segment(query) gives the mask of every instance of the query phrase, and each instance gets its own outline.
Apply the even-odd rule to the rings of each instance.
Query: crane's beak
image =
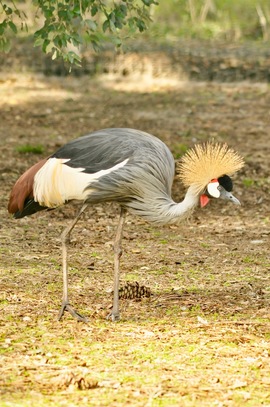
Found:
[[[220,193],[220,198],[224,200],[228,200],[237,205],[241,205],[240,201],[235,197],[234,196],[231,192],[226,191],[222,186],[219,187]]]
[[[230,192],[226,191],[224,187],[220,186],[218,188],[220,192],[220,194],[219,198],[225,200],[229,201],[237,205],[241,205],[240,201]],[[201,207],[205,207],[209,202],[210,200],[210,196],[207,194],[202,194],[200,197],[200,205]]]

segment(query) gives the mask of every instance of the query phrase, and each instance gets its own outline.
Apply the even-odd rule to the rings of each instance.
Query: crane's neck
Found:
[[[168,211],[168,215],[167,215],[170,219],[165,223],[170,223],[177,222],[182,219],[187,218],[193,211],[198,204],[199,202],[199,196],[197,192],[195,192],[194,187],[190,186],[187,191],[183,200],[182,202],[176,203],[172,201]]]
[[[129,207],[130,211],[152,223],[158,224],[160,225],[169,223],[173,223],[178,221],[189,216],[193,210],[198,204],[199,200],[198,194],[193,186],[190,186],[186,193],[183,201],[178,203],[174,202],[170,196],[166,194],[145,194],[142,201],[138,200],[131,202],[127,205]]]

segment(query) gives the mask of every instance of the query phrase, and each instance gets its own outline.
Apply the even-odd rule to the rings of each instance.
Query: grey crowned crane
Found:
[[[211,198],[219,198],[240,204],[232,194],[232,181],[230,176],[243,166],[243,159],[225,144],[211,143],[197,145],[183,156],[178,171],[178,175],[187,189],[184,199],[179,203],[172,201],[171,190],[175,174],[175,161],[168,147],[159,139],[142,131],[125,128],[111,128],[99,130],[70,142],[60,148],[49,157],[40,161],[25,172],[17,181],[11,191],[8,210],[16,218],[22,218],[41,210],[55,208],[74,200],[82,202],[82,206],[75,218],[61,234],[63,258],[63,299],[58,319],[60,320],[66,310],[79,321],[87,321],[69,304],[68,289],[67,247],[71,232],[81,215],[89,204],[111,201],[119,202],[121,210],[114,245],[114,294],[112,311],[108,317],[114,321],[119,319],[119,264],[122,251],[121,246],[122,234],[126,211],[139,216],[151,223],[159,225],[175,222],[187,217],[198,204],[205,206]]]

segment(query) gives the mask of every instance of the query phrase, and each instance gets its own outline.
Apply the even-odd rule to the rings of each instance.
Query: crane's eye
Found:
[[[220,196],[219,182],[216,180],[212,180],[207,186],[207,190],[210,196],[215,198],[219,198]]]

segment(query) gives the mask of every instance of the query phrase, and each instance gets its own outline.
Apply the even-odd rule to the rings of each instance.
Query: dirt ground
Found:
[[[142,406],[247,406],[270,405],[270,302],[269,214],[270,194],[269,164],[270,144],[270,126],[269,116],[270,92],[268,83],[231,83],[181,82],[175,78],[127,77],[102,76],[92,79],[85,76],[79,78],[5,73],[0,76],[0,128],[1,230],[0,319],[2,347],[0,365],[0,405],[37,405],[33,400],[39,400],[39,405]],[[117,223],[118,209],[115,205],[98,205],[88,210],[74,231],[69,251],[71,303],[82,313],[89,317],[89,325],[78,324],[66,313],[63,322],[56,321],[62,294],[60,233],[77,209],[72,205],[19,220],[11,219],[6,210],[10,188],[21,173],[41,158],[47,156],[67,141],[96,129],[108,127],[130,127],[144,130],[158,136],[168,144],[176,158],[196,142],[212,139],[227,143],[244,157],[246,165],[234,178],[234,194],[241,202],[241,208],[214,200],[205,208],[196,210],[192,218],[178,226],[153,227],[140,219],[128,216],[124,234],[121,283],[137,281],[151,289],[151,298],[140,301],[121,300],[122,321],[115,325],[105,320],[111,305],[112,271],[113,265],[112,244]],[[133,356],[126,349],[153,337],[155,346],[182,338],[183,343],[170,351],[175,359],[167,370],[161,366],[165,353],[157,348],[153,348],[160,356],[151,364],[141,361],[145,370],[130,381],[123,375],[135,371]],[[192,373],[188,374],[188,362],[179,361],[184,354],[181,347],[188,343],[190,347],[201,346]],[[78,386],[79,380],[63,379],[63,375],[77,370],[82,374],[83,369],[88,369],[94,382]],[[101,370],[97,361],[90,362],[86,346],[96,355],[101,351],[99,363],[103,364],[101,346],[111,362],[105,361]],[[44,147],[41,155],[20,152],[18,148],[27,144]],[[181,184],[176,182],[174,188],[174,200],[181,200],[185,194]],[[220,354],[220,360],[213,363],[207,357]],[[156,371],[155,380],[147,380]],[[242,359],[240,366],[232,364]],[[224,351],[230,344],[230,353]]]

